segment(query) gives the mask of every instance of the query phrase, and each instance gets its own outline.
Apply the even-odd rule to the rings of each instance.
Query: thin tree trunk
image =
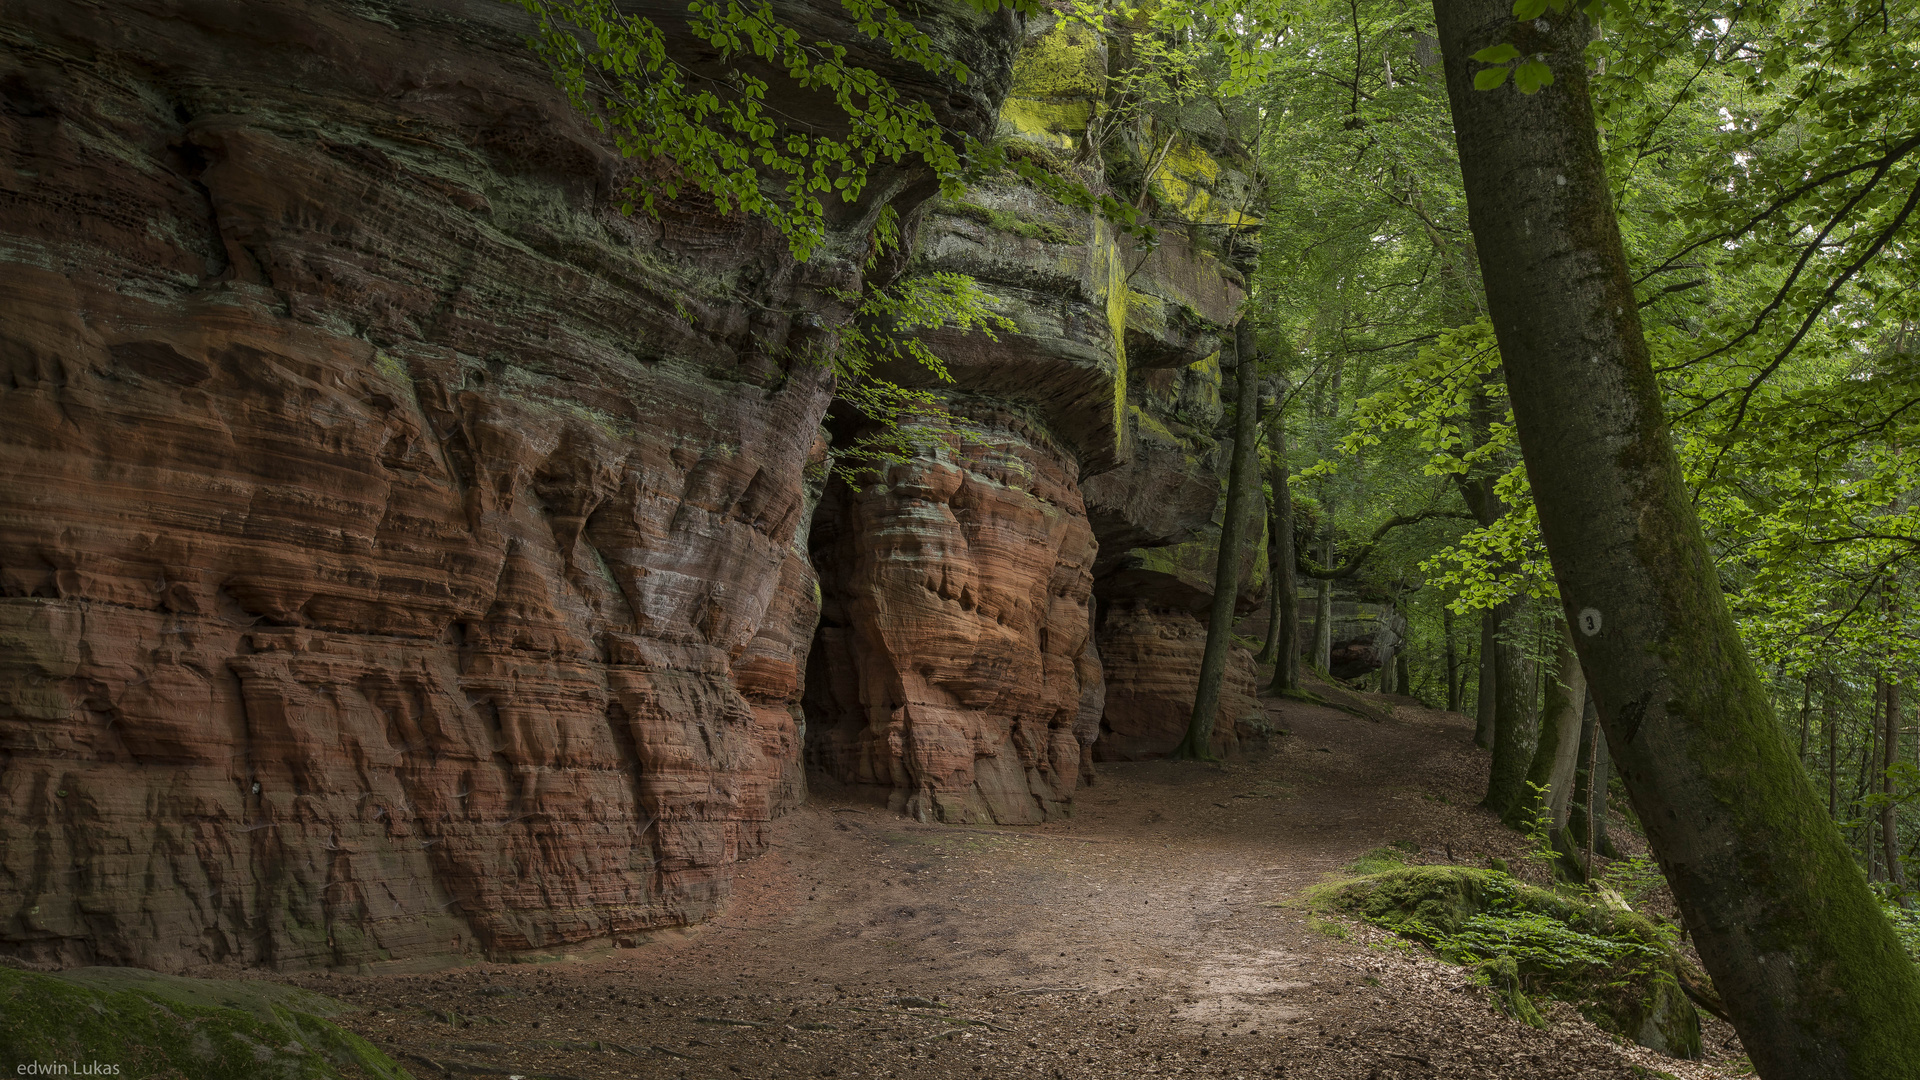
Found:
[[[1578,761],[1567,827],[1570,844],[1583,850],[1580,862],[1584,873],[1591,874],[1594,854],[1612,858],[1615,853],[1607,832],[1606,799],[1610,776],[1610,763],[1604,733],[1599,724],[1598,711],[1589,692],[1584,703]]]
[[[1395,658],[1396,668],[1396,680],[1399,693],[1412,696],[1409,654],[1403,643]]]
[[[1435,7],[1470,217],[1540,526],[1578,649],[1628,792],[1688,927],[1758,1074],[1766,1080],[1898,1080],[1920,1076],[1920,970],[1908,959],[1831,822],[1823,816],[1738,636],[1666,427],[1661,390],[1652,371],[1588,96],[1585,51],[1594,29],[1577,4],[1538,20],[1515,23],[1511,0],[1436,0]],[[1557,80],[1535,94],[1474,90],[1475,52],[1511,39],[1522,55],[1543,57]]]
[[[1499,617],[1495,608],[1482,611],[1480,654],[1477,685],[1475,745],[1484,749],[1491,749],[1494,743],[1496,700],[1498,677],[1495,661],[1497,638],[1499,630]]]
[[[1497,640],[1493,649],[1496,669],[1495,722],[1488,787],[1482,805],[1505,819],[1525,799],[1527,773],[1539,740],[1538,716],[1534,708],[1535,690],[1531,663],[1527,658],[1524,646],[1519,641]],[[1518,613],[1519,601],[1510,599],[1499,606],[1499,621],[1506,624]]]
[[[1823,726],[1826,736],[1827,751],[1829,819],[1835,823],[1838,819],[1838,792],[1837,777],[1838,755],[1837,727],[1835,723],[1830,702],[1823,710]]]
[[[1804,764],[1807,756],[1810,728],[1810,675],[1803,680],[1803,699],[1800,711],[1800,731],[1798,755],[1799,760]]]
[[[1875,824],[1871,816],[1864,813],[1864,801],[1873,789],[1873,767],[1878,758],[1880,727],[1880,713],[1883,706],[1882,685],[1876,679],[1877,685],[1872,708],[1867,719],[1865,737],[1862,743],[1860,767],[1852,804],[1862,812],[1852,833],[1861,848],[1869,882],[1879,880],[1875,842]]]
[[[1393,616],[1397,610],[1397,601],[1389,593],[1390,602],[1387,609],[1388,616],[1379,632],[1386,640],[1379,654],[1379,692],[1386,694],[1399,692],[1396,662],[1401,644],[1393,627],[1395,620]]]
[[[1332,580],[1320,577],[1317,581],[1315,618],[1313,630],[1313,666],[1321,675],[1331,677],[1332,611]],[[1334,548],[1331,499],[1326,502],[1326,532],[1323,539],[1321,558],[1323,568],[1333,567]]]
[[[1231,644],[1241,556],[1258,483],[1256,434],[1258,426],[1259,394],[1251,323],[1242,319],[1235,331],[1236,381],[1235,441],[1218,552],[1207,640],[1203,656],[1193,710],[1185,739],[1175,751],[1176,758],[1210,759],[1212,735]]]
[[[1462,682],[1459,657],[1454,631],[1454,616],[1451,606],[1443,603],[1441,607],[1447,680],[1446,709],[1451,712],[1458,712],[1462,701]]]
[[[1269,548],[1272,568],[1270,582],[1276,619],[1273,632],[1276,651],[1274,675],[1269,690],[1272,694],[1298,690],[1301,645],[1298,607],[1293,507],[1290,492],[1290,471],[1283,410],[1276,409],[1267,429],[1272,462],[1269,468],[1269,482],[1274,491],[1270,530]]]
[[[1574,775],[1578,763],[1579,741],[1586,698],[1586,681],[1565,624],[1561,626],[1556,642],[1556,674],[1546,680],[1540,732],[1537,747],[1526,774],[1527,789],[1504,819],[1509,826],[1523,831],[1532,826],[1544,805],[1550,816],[1550,833],[1564,829],[1570,816]]]
[[[1887,688],[1881,776],[1882,793],[1886,800],[1880,811],[1880,824],[1883,848],[1882,854],[1886,869],[1885,879],[1904,889],[1905,877],[1899,855],[1892,767],[1898,762],[1900,705],[1900,687],[1897,681],[1889,679]]]
[[[1283,597],[1277,592],[1278,566],[1273,554],[1276,543],[1271,530],[1272,514],[1268,514],[1268,572],[1269,596],[1267,625],[1261,650],[1255,657],[1256,664],[1264,665],[1276,663],[1278,659]]]

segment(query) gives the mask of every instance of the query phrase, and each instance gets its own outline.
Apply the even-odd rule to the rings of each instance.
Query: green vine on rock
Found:
[[[916,158],[933,172],[945,197],[957,200],[969,175],[1008,168],[1063,203],[1104,215],[1127,232],[1141,228],[1134,209],[969,136],[958,138],[941,126],[927,101],[906,99],[884,75],[849,61],[849,49],[832,41],[810,40],[778,19],[767,0],[690,0],[687,25],[694,38],[716,51],[724,72],[701,71],[677,59],[658,23],[643,16],[623,14],[612,0],[511,0],[535,16],[535,33],[527,40],[574,107],[626,157],[657,164],[628,181],[622,211],[657,213],[660,203],[693,189],[709,197],[722,215],[739,210],[771,222],[785,237],[795,260],[806,261],[826,239],[825,200],[858,201],[876,166]],[[839,0],[861,34],[886,46],[894,58],[965,85],[973,74],[884,0]],[[843,136],[818,133],[773,103],[794,89],[829,95],[845,123]],[[791,84],[770,100],[768,81],[743,69],[749,58],[781,72]],[[1037,0],[969,0],[977,9],[1039,11]]]

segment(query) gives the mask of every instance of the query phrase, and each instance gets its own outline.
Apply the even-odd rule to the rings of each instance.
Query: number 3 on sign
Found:
[[[1602,618],[1600,612],[1593,608],[1585,608],[1579,614],[1577,620],[1580,629],[1585,636],[1595,636],[1600,632],[1602,625]]]

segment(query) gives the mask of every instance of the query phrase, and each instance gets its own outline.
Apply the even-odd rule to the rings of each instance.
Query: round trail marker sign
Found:
[[[1585,608],[1579,614],[1577,620],[1580,629],[1584,636],[1596,636],[1602,628],[1602,618],[1600,612],[1593,608]]]

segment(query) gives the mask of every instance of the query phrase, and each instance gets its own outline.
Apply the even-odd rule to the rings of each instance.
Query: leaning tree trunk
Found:
[[[1290,475],[1283,409],[1276,407],[1268,427],[1268,445],[1272,459],[1268,476],[1274,494],[1269,516],[1270,594],[1272,602],[1270,633],[1275,669],[1269,692],[1278,693],[1297,690],[1299,686],[1300,640],[1293,510],[1290,493]]]
[[[1571,808],[1574,774],[1577,768],[1582,718],[1586,697],[1586,680],[1564,623],[1556,640],[1556,675],[1547,681],[1537,746],[1526,774],[1527,789],[1503,818],[1510,827],[1523,831],[1534,825],[1544,809],[1550,821],[1548,832],[1554,834],[1566,826]]]
[[[1758,1073],[1769,1080],[1920,1078],[1920,978],[1799,767],[1738,636],[1668,433],[1596,136],[1583,56],[1593,27],[1576,9],[1516,26],[1510,0],[1435,0],[1470,217],[1541,531],[1619,771],[1700,953]],[[1473,53],[1510,39],[1524,56],[1543,55],[1557,81],[1529,97],[1511,85],[1475,92]]]
[[[1476,720],[1474,744],[1484,749],[1492,749],[1496,725],[1496,701],[1498,678],[1496,663],[1496,647],[1499,628],[1496,611],[1489,609],[1481,612],[1481,639],[1476,698]]]
[[[1218,553],[1208,632],[1191,719],[1185,738],[1175,752],[1177,758],[1210,759],[1210,745],[1232,638],[1242,547],[1258,486],[1257,437],[1259,398],[1251,323],[1243,319],[1236,328],[1235,339],[1237,390],[1233,454]]]

